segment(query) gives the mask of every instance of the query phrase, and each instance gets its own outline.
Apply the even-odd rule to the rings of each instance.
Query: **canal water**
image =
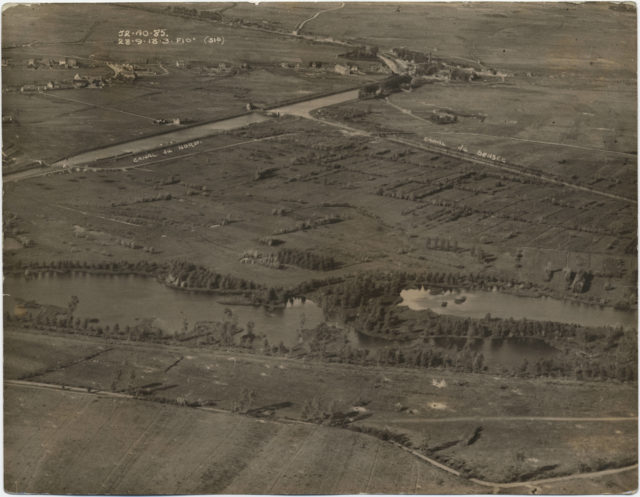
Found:
[[[517,296],[498,292],[476,291],[448,291],[434,296],[428,289],[406,289],[401,292],[402,304],[413,310],[424,310],[429,309],[436,313],[473,318],[484,318],[489,312],[492,317],[535,320],[540,321],[551,321],[589,326],[621,326],[628,329],[637,329],[637,311],[622,311],[607,307],[589,305],[543,297],[538,298]]]

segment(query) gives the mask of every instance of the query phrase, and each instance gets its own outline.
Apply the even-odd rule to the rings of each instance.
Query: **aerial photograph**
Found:
[[[5,493],[150,495],[175,494],[620,494],[638,489],[637,14],[634,2],[241,2],[9,3],[2,4],[3,437]]]

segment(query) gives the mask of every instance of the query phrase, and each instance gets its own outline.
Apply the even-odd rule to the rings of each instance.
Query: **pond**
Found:
[[[498,292],[476,291],[448,291],[435,295],[427,289],[404,289],[400,294],[403,299],[401,304],[413,310],[422,310],[429,309],[436,313],[473,318],[483,318],[489,313],[492,317],[535,320],[540,321],[551,321],[589,326],[610,326],[637,329],[637,311],[622,311],[607,307],[589,305],[543,297],[538,298],[517,296]]]

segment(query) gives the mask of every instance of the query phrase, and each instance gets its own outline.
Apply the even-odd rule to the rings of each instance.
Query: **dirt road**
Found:
[[[534,421],[557,422],[613,422],[638,421],[638,417],[556,417],[534,416],[496,416],[492,417],[472,416],[466,417],[453,417],[431,418],[420,417],[404,418],[397,418],[389,420],[390,422],[405,423],[439,423],[462,422],[478,422],[501,421],[521,421],[525,422]]]

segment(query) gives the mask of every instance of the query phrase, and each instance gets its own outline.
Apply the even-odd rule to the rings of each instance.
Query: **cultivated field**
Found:
[[[5,487],[7,491],[50,493],[162,494],[167,493],[298,493],[311,492],[334,493],[435,492],[446,487],[467,493],[476,487],[433,468],[400,449],[368,436],[325,427],[275,422],[139,401],[103,398],[88,394],[9,386],[5,394],[5,462]]]
[[[356,477],[335,479],[338,469],[345,466],[322,453],[332,447],[331,437],[347,436],[354,441],[338,454],[363,443],[374,452],[397,449],[379,447],[367,436],[309,424],[295,425],[310,419],[309,405],[315,405],[318,412],[334,413],[349,412],[361,405],[362,419],[343,426],[352,430],[386,430],[407,436],[414,448],[431,450],[434,457],[466,472],[469,476],[492,482],[531,480],[633,465],[637,436],[635,390],[632,386],[551,380],[522,380],[497,377],[383,367],[364,368],[244,354],[237,351],[200,351],[190,348],[114,343],[108,343],[109,350],[83,361],[71,361],[38,376],[39,366],[20,373],[29,375],[30,381],[129,395],[141,388],[149,389],[139,400],[93,399],[87,394],[30,390],[51,399],[69,396],[88,408],[104,411],[107,403],[125,418],[141,409],[151,412],[158,401],[206,406],[217,414],[182,408],[192,421],[179,422],[182,430],[208,416],[242,424],[237,436],[252,436],[253,425],[269,448],[260,454],[269,454],[282,444],[297,452],[283,440],[270,440],[274,431],[295,440],[318,436],[324,441],[307,456],[298,458],[302,461],[326,459],[326,470],[305,474],[305,478],[289,480],[298,470],[281,468],[284,478],[276,484],[265,482],[262,468],[272,467],[261,456],[248,460],[238,454],[238,467],[247,468],[236,478],[234,469],[225,481],[230,487],[176,487],[175,492],[264,491],[285,493],[323,488],[325,493],[362,492],[420,491],[428,493],[438,489],[421,482],[418,490],[410,468],[423,475],[435,471],[435,481],[449,481],[447,474],[414,460],[391,481],[381,469],[361,468],[372,456],[360,452],[352,462],[363,475],[376,475],[369,487]],[[104,341],[85,338],[72,339],[23,331],[6,335],[5,348],[27,356],[46,350],[52,356],[59,356],[60,349],[105,347]],[[162,406],[157,416],[138,414],[143,431],[156,416],[163,421],[138,443],[145,444],[148,437],[168,429],[163,423],[175,419],[178,407]],[[37,474],[33,480],[25,479],[25,491],[38,491]],[[259,420],[228,414],[238,410],[264,419]],[[60,491],[71,491],[71,481],[62,476]],[[127,484],[123,482],[119,486],[101,488],[126,493]],[[9,386],[8,394],[23,392],[27,386]],[[254,391],[253,401],[245,404],[246,390]],[[19,377],[12,367],[7,366],[7,378]],[[94,489],[85,481],[76,483],[79,489]],[[404,454],[392,464],[405,468]],[[181,447],[187,445],[182,435],[175,434]],[[134,488],[153,494],[159,488]],[[7,418],[10,431],[17,421]],[[149,464],[143,451],[140,464]],[[56,431],[59,444],[66,436]],[[450,484],[465,485],[460,477]],[[86,441],[94,436],[85,434],[78,438]],[[22,393],[23,404],[32,396]],[[295,424],[283,427],[278,423],[288,421]],[[478,439],[468,443],[479,428]],[[21,406],[22,417],[30,410]],[[182,476],[175,480],[190,485]],[[91,411],[81,414],[92,420]],[[280,461],[286,456],[278,455],[273,461]],[[80,427],[84,418],[73,421]],[[9,405],[19,404],[9,397]],[[126,437],[129,443],[139,437]]]

